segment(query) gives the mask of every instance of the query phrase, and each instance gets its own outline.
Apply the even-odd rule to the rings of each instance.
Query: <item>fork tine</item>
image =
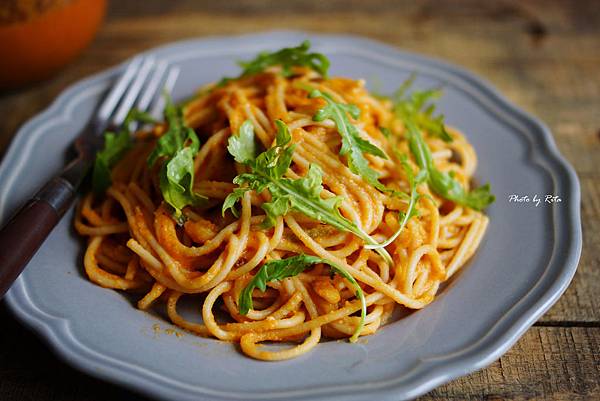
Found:
[[[168,65],[165,61],[161,61],[156,64],[156,67],[145,88],[136,105],[137,108],[143,111],[148,111],[153,100],[156,96],[161,94],[156,92],[159,92],[159,88],[164,78],[165,73],[167,70]]]
[[[138,97],[149,74],[154,66],[155,62],[153,57],[148,57],[143,62],[132,83],[126,92],[114,115],[112,122],[113,126],[118,126],[122,124],[129,111],[133,106],[135,101]]]
[[[172,67],[172,66],[168,68],[167,76],[163,87],[165,92],[169,94],[172,92],[180,71],[179,67]],[[165,106],[165,100],[163,96],[159,96],[163,93],[158,93],[158,96],[155,96],[155,100],[150,113],[154,118],[159,119],[163,110]]]
[[[110,117],[131,81],[137,72],[142,61],[142,57],[135,57],[129,64],[124,72],[118,80],[100,107],[94,121],[98,131],[102,131],[108,122]]]

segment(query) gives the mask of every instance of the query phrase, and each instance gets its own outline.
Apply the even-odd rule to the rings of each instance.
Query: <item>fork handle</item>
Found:
[[[75,196],[75,188],[65,177],[59,176],[51,180],[10,219],[0,232],[0,300],[13,283],[59,221],[71,204]]]

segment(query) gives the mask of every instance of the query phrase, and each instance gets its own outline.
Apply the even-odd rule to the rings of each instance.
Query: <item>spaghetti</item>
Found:
[[[83,264],[90,280],[103,287],[143,293],[137,306],[145,311],[157,303],[165,303],[169,319],[176,325],[200,335],[239,343],[244,354],[260,360],[280,360],[296,357],[314,348],[323,337],[335,339],[371,335],[387,322],[396,308],[421,309],[433,300],[440,285],[458,271],[477,250],[489,220],[482,212],[443,197],[432,189],[432,182],[417,177],[423,169],[407,138],[409,125],[398,116],[391,101],[370,95],[361,80],[325,78],[308,66],[293,66],[291,74],[282,74],[278,66],[205,88],[182,107],[183,121],[197,133],[201,144],[193,158],[193,192],[202,196],[204,201],[183,207],[179,218],[161,192],[160,160],[152,166],[146,161],[169,126],[160,122],[135,132],[133,145],[112,168],[110,187],[102,194],[87,193],[79,204],[74,226],[88,241]],[[222,204],[233,191],[245,185],[233,183],[235,177],[252,171],[250,167],[234,160],[228,149],[231,137],[239,135],[246,120],[254,132],[257,149],[274,149],[278,132],[277,119],[288,127],[292,146],[290,166],[283,174],[291,181],[306,177],[312,164],[319,167],[322,183],[321,199],[339,196],[339,213],[372,239],[370,247],[362,237],[339,229],[291,208],[266,225],[264,204],[274,200],[268,189],[241,191],[237,199],[241,207],[237,217],[229,211],[222,214]],[[350,155],[339,155],[343,139],[334,120],[327,118],[320,121],[314,115],[326,105],[325,98],[310,95],[315,89],[339,104],[357,106],[360,116],[346,116],[363,139],[381,149],[386,157],[362,154],[384,188],[379,190],[350,168]],[[455,180],[467,191],[477,163],[475,151],[459,131],[447,127],[450,142],[419,128],[436,170]],[[241,294],[266,263],[309,254],[328,261],[351,276],[338,275],[325,263],[314,263],[287,277],[266,281],[264,291],[257,287],[249,290],[252,307],[244,313],[240,310]],[[191,322],[177,312],[181,297],[192,296],[204,323]],[[261,342],[284,342],[288,347],[271,349]],[[362,303],[357,294],[357,285],[363,291],[366,314],[361,318]],[[381,255],[381,248],[390,255],[391,263]]]

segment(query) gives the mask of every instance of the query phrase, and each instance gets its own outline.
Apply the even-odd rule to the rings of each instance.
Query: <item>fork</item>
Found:
[[[0,232],[0,298],[2,298],[50,233],[73,203],[77,191],[92,165],[96,154],[103,146],[103,133],[107,128],[121,126],[129,110],[133,107],[148,112],[157,119],[164,105],[164,100],[160,95],[161,82],[166,93],[172,90],[179,72],[178,68],[169,66],[164,62],[156,62],[154,57],[135,57],[129,64],[97,110],[97,112],[73,143],[77,156],[60,173],[46,183],[7,223]],[[134,132],[137,127],[132,124],[131,128]]]

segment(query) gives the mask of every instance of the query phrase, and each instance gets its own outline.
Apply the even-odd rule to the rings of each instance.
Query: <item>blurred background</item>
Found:
[[[488,80],[513,102],[542,119],[551,129],[560,150],[573,164],[581,180],[583,200],[584,248],[579,270],[567,293],[505,356],[486,369],[439,388],[421,399],[481,400],[532,399],[581,400],[600,399],[600,205],[600,173],[597,166],[600,152],[600,0],[537,0],[456,1],[438,0],[400,1],[370,0],[211,0],[0,0],[0,159],[20,125],[50,105],[57,95],[72,83],[121,62],[143,50],[176,40],[213,35],[228,35],[277,29],[291,29],[330,33],[352,33],[461,65]],[[47,347],[14,320],[1,302],[0,401],[30,400],[138,400],[136,395],[80,374],[53,357]]]

